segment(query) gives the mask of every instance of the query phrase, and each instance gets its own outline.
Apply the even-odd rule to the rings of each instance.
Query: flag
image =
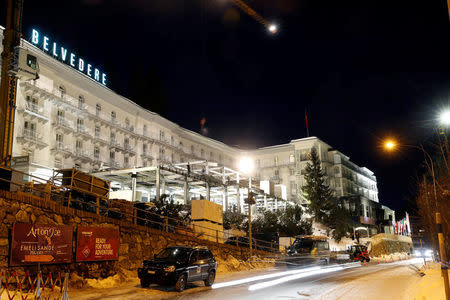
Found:
[[[305,111],[305,124],[307,129],[309,129],[309,127],[307,115],[306,108]]]

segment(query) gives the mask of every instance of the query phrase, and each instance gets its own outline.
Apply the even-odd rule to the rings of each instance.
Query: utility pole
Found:
[[[251,191],[251,185],[252,185],[251,181],[251,177],[249,177],[248,197],[245,200],[245,201],[248,205],[248,216],[249,236],[249,245],[250,257],[253,255],[252,238],[251,217],[251,205],[256,203],[255,197],[253,193]]]
[[[441,216],[439,212],[437,212],[436,215],[436,221],[438,237],[439,246],[440,254],[440,259],[441,271],[444,282],[445,293],[446,295],[446,299],[450,299],[450,294],[449,279],[448,274],[447,259],[445,250],[445,246],[444,237],[442,229],[442,221]]]
[[[17,77],[9,72],[13,63],[15,47],[20,45],[22,20],[23,0],[7,0],[6,21],[3,40],[3,51],[1,55],[2,61],[0,95],[0,164],[9,167],[11,163],[14,124],[16,101]]]

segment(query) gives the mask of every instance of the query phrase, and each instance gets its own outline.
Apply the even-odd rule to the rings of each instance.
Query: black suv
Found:
[[[144,260],[140,268],[138,268],[138,276],[140,279],[142,287],[147,287],[152,283],[167,285],[174,285],[176,291],[180,292],[184,290],[188,282],[199,281],[204,281],[206,286],[210,286],[214,283],[217,267],[217,263],[211,251],[205,248],[194,248],[182,246],[173,246],[165,249],[155,255],[153,260]]]

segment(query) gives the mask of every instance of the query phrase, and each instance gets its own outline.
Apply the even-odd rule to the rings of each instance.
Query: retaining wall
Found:
[[[120,269],[134,270],[141,264],[143,259],[148,259],[166,247],[173,245],[206,246],[211,250],[218,261],[232,261],[238,270],[240,265],[248,259],[248,249],[205,240],[191,236],[161,231],[124,221],[108,218],[103,216],[58,205],[54,201],[21,192],[13,193],[0,191],[0,269],[13,268],[21,272],[28,270],[33,271],[38,266],[14,267],[8,267],[11,236],[11,229],[15,221],[33,224],[52,224],[69,225],[73,227],[73,259],[71,264],[41,265],[41,269],[45,272],[63,270],[76,273],[85,278],[95,278],[112,276],[118,273]],[[76,229],[78,225],[83,226],[118,227],[120,235],[119,254],[119,261],[90,262],[76,263],[74,258],[76,246]],[[254,251],[259,255],[268,255],[268,253],[261,251]],[[225,268],[219,264],[219,269],[231,271],[229,267]]]

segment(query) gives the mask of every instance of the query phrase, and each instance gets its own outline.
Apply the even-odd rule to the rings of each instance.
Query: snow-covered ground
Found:
[[[443,280],[441,273],[440,264],[433,262],[428,262],[426,267],[421,270],[426,274],[416,282],[410,285],[412,286],[405,292],[404,299],[425,300],[445,300],[445,293],[444,289]]]

